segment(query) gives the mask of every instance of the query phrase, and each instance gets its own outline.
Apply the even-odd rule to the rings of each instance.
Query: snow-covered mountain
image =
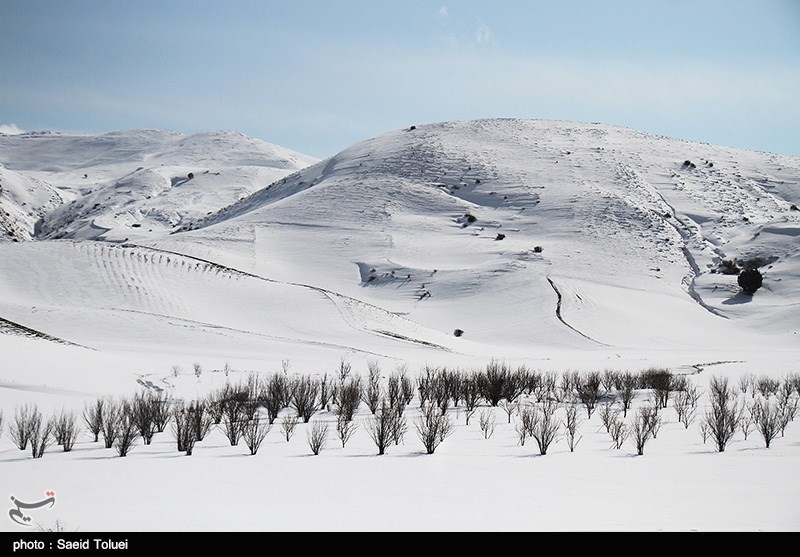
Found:
[[[800,361],[800,159],[658,137],[607,125],[528,120],[445,122],[393,131],[352,146],[322,162],[234,134],[186,136],[161,131],[120,132],[97,137],[34,134],[0,137],[0,462],[4,463],[6,494],[24,515],[46,528],[76,531],[794,531],[798,524],[798,435],[792,422],[770,448],[764,446],[753,416],[768,416],[756,390],[783,384],[784,417],[797,410],[797,362]],[[470,421],[465,401],[456,399],[444,415],[454,427],[437,455],[426,455],[416,435],[421,415],[420,395],[406,409],[408,431],[384,456],[376,456],[372,415],[364,403],[351,422],[352,441],[337,440],[341,408],[322,403],[308,424],[290,420],[299,412],[287,401],[258,456],[231,442],[223,422],[211,427],[190,458],[177,447],[177,416],[149,445],[136,441],[132,456],[121,458],[84,430],[72,451],[52,445],[41,460],[19,450],[10,425],[30,403],[46,417],[72,416],[135,394],[156,393],[175,408],[244,383],[266,385],[265,378],[330,379],[380,371],[382,386],[389,377],[422,378],[426,373],[488,371],[491,365],[538,375],[541,384],[596,371],[604,379],[667,368],[676,380],[670,404],[648,418],[656,420],[646,454],[638,453],[636,430],[656,390],[641,384],[622,419],[619,387],[605,387],[602,405],[592,414],[578,402],[575,384],[493,407],[485,400]],[[718,452],[705,429],[712,377],[736,388],[747,385],[734,410],[750,417],[735,427],[735,438],[725,452]],[[558,400],[557,419],[582,415],[566,443],[565,426],[545,457],[519,430],[522,411],[538,411]],[[736,284],[738,269],[754,265],[763,274],[763,285],[751,297]],[[330,442],[320,457],[309,455],[315,431],[330,427]],[[0,531],[26,532],[34,528],[14,520],[14,506]],[[609,415],[629,435],[624,446],[612,441]],[[699,396],[678,420],[678,395]]]
[[[238,133],[222,132],[185,135],[163,130],[131,130],[91,136],[64,135],[53,133],[32,133],[0,136],[0,162],[5,165],[5,172],[15,172],[48,185],[64,199],[56,205],[50,201],[51,194],[41,204],[46,210],[37,212],[41,220],[34,231],[26,222],[26,237],[93,239],[120,241],[171,231],[186,219],[195,219],[249,194],[279,178],[317,161],[316,159]],[[18,207],[23,205],[10,197],[0,201]],[[40,196],[46,195],[47,187],[40,186]]]
[[[171,363],[203,360],[220,369],[227,361],[247,368],[268,368],[287,358],[321,368],[345,358],[382,358],[392,362],[482,361],[495,357],[521,361],[604,362],[610,359],[663,361],[671,365],[746,358],[743,354],[768,350],[793,360],[797,355],[800,211],[800,159],[676,140],[605,125],[505,119],[430,124],[394,131],[357,144],[324,161],[316,161],[236,134],[212,134],[186,137],[163,131],[126,132],[95,137],[11,136],[0,138],[0,155],[7,171],[71,202],[44,211],[36,242],[0,244],[0,317],[17,333],[28,331],[118,357],[122,368],[168,370]],[[747,264],[756,265],[764,275],[764,286],[752,297],[740,293],[735,270]]]

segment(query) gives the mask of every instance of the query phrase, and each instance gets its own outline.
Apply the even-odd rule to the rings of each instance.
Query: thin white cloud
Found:
[[[481,22],[478,29],[475,34],[475,40],[480,44],[489,44],[493,42],[493,34],[491,30],[485,23]]]
[[[448,17],[449,15],[449,11],[447,6],[443,5],[439,7],[438,13],[439,17]]]

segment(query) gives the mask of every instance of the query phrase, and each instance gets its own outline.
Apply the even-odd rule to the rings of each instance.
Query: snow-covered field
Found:
[[[749,376],[786,382],[800,373],[800,210],[800,159],[658,137],[607,125],[525,120],[482,120],[413,126],[363,141],[322,162],[233,133],[185,136],[151,129],[86,137],[44,133],[0,136],[0,384],[2,488],[7,496],[32,503],[55,491],[55,504],[27,511],[32,524],[82,531],[389,531],[512,530],[567,531],[795,531],[800,529],[800,433],[794,421],[767,448],[759,431],[737,432],[723,453],[701,431],[710,380],[725,377],[737,390]],[[100,397],[130,397],[145,390],[176,400],[199,400],[224,386],[287,371],[287,377],[336,377],[343,362],[364,378],[370,365],[381,369],[382,386],[402,368],[415,380],[427,367],[465,372],[485,370],[492,361],[542,374],[639,372],[660,367],[686,379],[702,393],[693,423],[680,424],[673,402],[661,412],[662,427],[639,456],[632,439],[615,448],[597,410],[590,418],[579,401],[580,440],[572,452],[563,433],[543,456],[532,439],[519,444],[516,414],[483,402],[467,426],[463,401],[447,410],[455,429],[429,456],[415,430],[419,398],[409,404],[405,439],[379,456],[368,432],[371,413],[363,403],[353,419],[359,426],[344,447],[335,434],[337,404],[321,409],[289,439],[282,436],[281,423],[293,410],[284,409],[254,456],[242,441],[234,447],[215,426],[188,457],[179,451],[169,426],[146,446],[140,438],[124,459],[83,430],[71,452],[53,444],[40,459],[15,447],[9,432],[17,408],[34,403],[46,418],[67,409],[79,412]],[[724,262],[757,265],[765,281],[753,296],[744,295]],[[315,421],[328,421],[333,429],[323,451],[314,456],[306,436]],[[638,389],[626,421],[650,398],[649,389]],[[492,412],[496,429],[487,439],[478,421]],[[27,531],[10,517],[0,522],[3,531]],[[615,388],[603,399],[620,408]],[[564,394],[557,416],[562,419],[570,397]],[[520,395],[523,407],[535,405],[535,396]],[[738,398],[742,405],[754,401],[751,390]]]

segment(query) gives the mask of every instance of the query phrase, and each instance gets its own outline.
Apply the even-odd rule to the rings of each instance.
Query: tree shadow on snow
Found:
[[[752,301],[752,296],[741,292],[728,299],[721,302],[724,305],[732,305],[743,304],[748,303]]]

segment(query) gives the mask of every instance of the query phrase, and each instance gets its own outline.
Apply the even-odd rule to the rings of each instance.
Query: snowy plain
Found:
[[[409,404],[405,439],[379,456],[368,432],[371,413],[363,404],[354,416],[358,427],[344,447],[333,431],[321,452],[312,454],[304,423],[287,442],[279,423],[293,412],[287,406],[254,456],[214,427],[189,456],[179,451],[169,427],[122,458],[83,431],[71,452],[53,444],[40,459],[15,447],[8,433],[17,406],[34,403],[47,417],[65,409],[79,412],[101,396],[129,397],[146,389],[179,400],[198,400],[217,389],[287,370],[287,376],[335,377],[344,361],[360,376],[376,365],[385,381],[400,369],[415,379],[428,367],[478,372],[494,361],[540,373],[633,372],[664,367],[706,393],[710,379],[723,376],[736,388],[749,376],[783,381],[800,373],[800,211],[800,159],[665,138],[600,124],[502,119],[412,126],[363,141],[322,162],[233,133],[190,136],[149,129],[86,137],[39,134],[0,135],[0,202],[5,240],[0,243],[0,378],[2,492],[31,503],[54,491],[56,504],[32,510],[27,528],[4,516],[0,530],[13,532],[54,527],[79,531],[800,531],[800,431],[794,421],[767,447],[757,431],[737,432],[723,453],[700,433],[708,399],[701,398],[696,419],[687,428],[670,406],[662,411],[663,425],[640,456],[631,440],[616,449],[596,410],[590,419],[579,402],[580,439],[572,452],[562,434],[543,456],[532,439],[520,444],[514,416],[484,402],[469,423],[459,403],[448,409],[454,431],[429,455],[414,430],[419,400]],[[765,283],[752,297],[743,294],[724,261],[757,261]],[[479,426],[479,413],[492,413],[497,425],[488,439]],[[311,420],[337,423],[334,405],[319,410]],[[640,389],[629,413],[648,402],[649,392]]]

